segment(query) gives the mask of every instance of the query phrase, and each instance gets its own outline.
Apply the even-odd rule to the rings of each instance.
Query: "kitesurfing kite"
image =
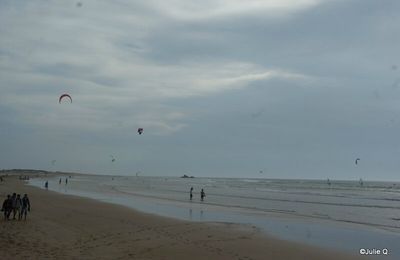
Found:
[[[65,98],[69,98],[71,103],[72,103],[72,99],[70,95],[68,94],[62,94],[59,98],[59,103],[61,103],[62,99]]]
[[[359,158],[358,157],[355,161],[356,166],[357,165],[359,160],[361,159]]]
[[[140,136],[143,132],[143,128],[138,128],[137,132],[138,132]]]
[[[111,159],[111,162],[115,162],[115,159],[113,155],[110,155]]]

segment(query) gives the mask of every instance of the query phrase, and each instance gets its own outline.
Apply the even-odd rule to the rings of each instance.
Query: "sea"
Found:
[[[381,255],[374,255],[378,259],[400,259],[400,183],[396,182],[348,181],[306,180],[257,179],[247,178],[189,178],[167,177],[124,176],[90,175],[80,175],[32,178],[28,184],[44,189],[45,180],[49,182],[49,190],[65,194],[85,197],[129,207],[147,213],[189,221],[212,222],[225,222],[249,225],[256,227],[269,236],[291,241],[357,254],[375,249],[380,251]],[[201,188],[207,196],[201,202],[200,195]],[[190,200],[189,191],[193,186],[193,199]]]

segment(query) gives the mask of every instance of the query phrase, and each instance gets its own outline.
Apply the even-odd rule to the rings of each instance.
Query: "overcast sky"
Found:
[[[0,168],[26,168],[106,174],[134,175],[138,170],[144,175],[183,175],[229,177],[294,178],[400,180],[400,0],[206,0],[200,1],[178,0],[109,0],[60,1],[56,0],[1,0],[0,8]],[[71,94],[74,103],[57,101],[62,93]],[[137,135],[137,127],[144,127],[143,135]],[[358,165],[353,162],[360,157]]]

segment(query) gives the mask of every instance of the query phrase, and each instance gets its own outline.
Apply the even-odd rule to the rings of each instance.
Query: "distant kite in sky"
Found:
[[[138,128],[137,132],[138,132],[140,136],[143,132],[143,128]]]
[[[355,164],[358,165],[358,161],[360,161],[360,158],[358,158],[355,160]]]
[[[62,94],[59,98],[59,103],[61,103],[62,99],[67,98],[69,98],[71,103],[72,103],[72,99],[70,95],[68,94]]]
[[[115,159],[113,155],[110,155],[111,159],[111,162],[115,162]]]

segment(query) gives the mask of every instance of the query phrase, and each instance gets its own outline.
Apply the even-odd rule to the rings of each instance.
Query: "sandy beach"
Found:
[[[255,227],[226,223],[195,223],[160,217],[139,212],[120,206],[74,196],[66,196],[26,185],[15,176],[10,176],[0,183],[0,194],[3,201],[7,194],[14,192],[21,194],[28,193],[31,203],[32,209],[26,221],[7,221],[1,220],[0,229],[0,259],[176,259],[276,259],[356,259],[360,256],[322,249],[268,237]]]

